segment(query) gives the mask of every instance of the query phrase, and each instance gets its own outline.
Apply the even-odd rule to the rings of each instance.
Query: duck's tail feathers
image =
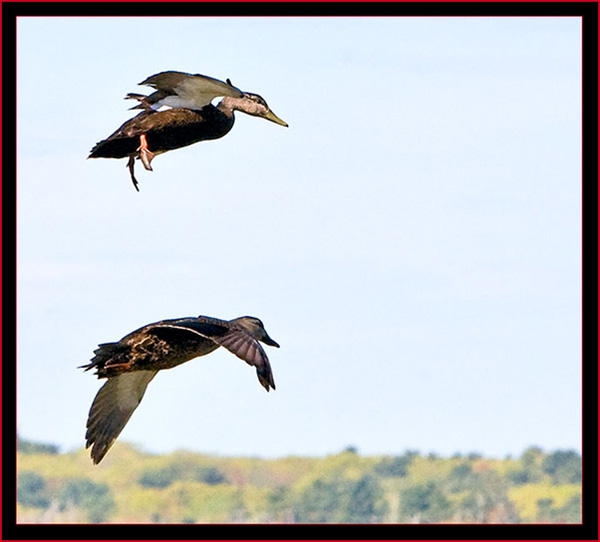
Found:
[[[109,361],[122,352],[123,348],[118,342],[113,342],[111,343],[105,343],[98,345],[98,348],[94,352],[95,356],[91,359],[89,363],[78,367],[87,371],[94,368],[98,369],[99,372]]]
[[[148,100],[148,96],[140,94],[134,93],[128,93],[124,99],[131,99],[136,100],[140,103],[128,109],[131,110],[140,109],[148,111],[152,111],[154,109]]]

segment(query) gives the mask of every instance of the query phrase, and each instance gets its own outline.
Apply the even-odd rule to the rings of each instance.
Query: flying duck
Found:
[[[262,322],[258,318],[246,316],[227,321],[204,316],[164,320],[147,325],[127,335],[117,342],[100,344],[89,364],[79,367],[86,370],[95,369],[97,377],[107,380],[95,397],[88,415],[86,438],[86,448],[91,447],[91,457],[94,464],[98,464],[109,450],[141,401],[148,385],[160,370],[173,368],[194,358],[211,353],[221,346],[256,368],[259,383],[268,391],[276,388],[268,358],[258,341],[279,348],[279,344],[269,337]]]
[[[136,158],[141,160],[145,169],[152,171],[151,162],[156,155],[206,140],[222,138],[230,131],[234,123],[234,111],[239,111],[269,120],[277,124],[287,127],[287,123],[275,115],[261,96],[239,90],[228,79],[224,82],[207,76],[174,71],[165,71],[149,77],[139,84],[157,89],[148,96],[130,92],[125,98],[141,102],[130,109],[142,109],[141,113],[126,122],[108,138],[97,143],[93,148],[88,158],[128,158],[128,166],[134,187],[139,191],[138,184],[134,174],[134,163]],[[217,97],[223,98],[215,107],[211,103]],[[159,111],[163,107],[170,108]]]

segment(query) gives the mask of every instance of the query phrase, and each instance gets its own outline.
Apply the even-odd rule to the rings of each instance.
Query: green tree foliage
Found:
[[[542,468],[542,464],[544,457],[542,449],[538,447],[528,447],[523,453],[520,459],[521,467],[513,470],[508,474],[508,476],[512,483],[519,485],[537,483],[543,480],[544,476],[544,472]]]
[[[111,459],[95,469],[84,451],[66,454],[50,453],[48,447],[26,448],[18,453],[17,506],[20,522],[102,522],[221,523],[244,522],[316,523],[447,522],[482,523],[532,522],[575,523],[581,522],[581,458],[576,452],[563,450],[547,453],[536,447],[529,448],[518,458],[486,459],[477,454],[457,454],[447,458],[408,451],[398,456],[363,457],[354,448],[322,458],[287,457],[273,460],[213,457],[187,452],[159,456],[145,454],[126,444],[111,449]]]
[[[560,523],[572,522],[575,523],[581,522],[582,517],[581,514],[582,504],[581,499],[581,495],[575,495],[562,506],[556,508],[553,514],[553,521]]]
[[[294,518],[293,503],[293,496],[290,488],[283,486],[278,486],[269,492],[266,500],[267,510],[267,521],[279,523],[284,523],[293,522]]]
[[[508,486],[503,478],[496,472],[488,470],[483,472],[473,472],[462,479],[462,490],[465,495],[461,500],[455,516],[460,521],[474,523],[511,523],[519,520],[513,504],[508,497],[507,492]]]
[[[86,510],[90,522],[95,523],[100,523],[106,521],[109,517],[115,506],[114,500],[107,484],[103,483],[96,483],[88,478],[78,477],[69,480],[61,486],[57,497],[59,505],[59,509],[63,511],[72,508],[81,508]]]
[[[434,523],[447,521],[451,515],[451,504],[438,484],[432,481],[408,487],[400,493],[400,509],[399,522],[405,522]]]
[[[493,470],[489,469],[485,462],[481,463],[480,470],[475,471],[471,462],[476,459],[472,457],[468,463],[462,463],[454,467],[440,484],[448,493],[450,499],[455,503],[453,517],[456,521],[480,523],[502,523],[518,521],[518,516],[512,503],[507,495],[508,485],[503,477]],[[459,499],[450,496],[453,494],[460,494]]]
[[[482,458],[482,456],[480,453],[472,452],[467,455],[467,460],[472,461],[474,461]]]
[[[518,516],[507,494],[508,485],[503,477],[493,470],[485,468],[480,472],[474,470],[470,463],[461,463],[451,469],[446,477],[411,486],[402,491],[400,495],[400,513],[399,520],[405,522],[435,523],[446,522],[492,523],[518,522]]]
[[[375,472],[384,477],[405,477],[408,473],[408,469],[414,458],[418,456],[418,452],[409,450],[402,455],[391,457],[384,457],[375,467]]]
[[[377,523],[382,521],[388,508],[381,485],[376,477],[371,475],[365,475],[356,482],[348,489],[350,490],[349,499],[343,519],[346,523]]]
[[[551,477],[553,483],[558,484],[581,483],[581,459],[577,452],[570,450],[558,450],[546,456],[543,460],[541,466],[543,471]]]
[[[17,451],[24,454],[47,454],[54,455],[59,453],[59,447],[55,445],[51,444],[39,443],[34,442],[23,439],[17,434]]]
[[[581,521],[581,495],[576,495],[570,499],[562,506],[556,506],[553,498],[544,498],[538,499],[537,504],[538,513],[534,521],[542,523],[556,523],[577,522]]]
[[[453,468],[447,476],[446,483],[450,492],[459,492],[467,489],[473,485],[475,476],[476,476],[471,467],[468,463],[461,463]]]
[[[48,494],[46,482],[43,476],[31,471],[18,472],[17,483],[17,503],[27,507],[43,508],[47,508],[51,502]]]
[[[345,481],[326,481],[319,479],[306,489],[302,493],[294,509],[295,522],[300,523],[339,523],[341,519],[344,497],[347,490]]]
[[[548,479],[554,484],[558,484],[581,483],[581,458],[579,454],[572,450],[558,450],[549,454],[544,454],[540,448],[536,447],[530,447],[522,454],[520,462],[521,468],[514,469],[507,474],[510,481],[515,485],[534,484]]]
[[[211,485],[215,485],[228,483],[228,479],[218,468],[212,467],[202,467],[188,461],[178,461],[161,468],[149,468],[144,470],[137,481],[144,487],[155,488],[165,488],[178,481],[185,481],[202,482]]]
[[[339,479],[328,481],[319,479],[306,489],[302,493],[294,508],[295,521],[301,523],[374,523],[382,520],[387,509],[383,491],[377,478],[371,475],[366,475],[355,481],[344,479]]]

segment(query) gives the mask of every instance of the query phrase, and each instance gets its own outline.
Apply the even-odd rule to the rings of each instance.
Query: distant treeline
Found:
[[[519,458],[487,459],[478,454],[456,455],[445,458],[409,450],[398,456],[361,456],[355,447],[324,457],[289,457],[277,459],[223,457],[180,451],[165,455],[146,454],[127,444],[118,443],[99,467],[93,467],[85,450],[62,454],[55,445],[35,443],[18,438],[17,510],[19,522],[93,522],[212,523],[244,522],[313,523],[579,523],[581,519],[581,456],[571,449],[546,452],[537,447],[527,448]]]

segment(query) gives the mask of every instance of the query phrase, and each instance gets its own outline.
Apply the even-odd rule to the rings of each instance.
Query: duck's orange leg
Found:
[[[139,156],[146,170],[152,171],[151,162],[155,156],[155,154],[151,152],[148,148],[148,146],[145,134],[140,134],[140,146],[137,150],[139,151]]]

